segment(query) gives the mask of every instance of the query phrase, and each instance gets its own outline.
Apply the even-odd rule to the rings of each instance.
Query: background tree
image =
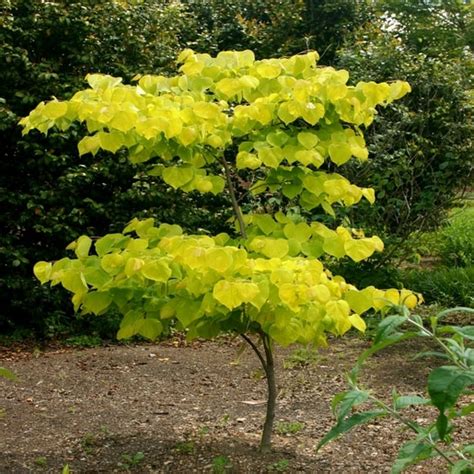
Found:
[[[178,5],[155,2],[138,2],[125,8],[118,2],[103,1],[41,2],[26,0],[1,0],[0,67],[2,78],[0,86],[0,138],[2,145],[0,167],[1,236],[0,241],[0,296],[3,302],[0,312],[0,332],[4,333],[19,329],[33,330],[39,335],[50,335],[70,328],[74,319],[65,302],[65,295],[60,292],[51,293],[46,287],[39,288],[31,276],[32,264],[39,259],[50,259],[87,228],[93,236],[120,229],[134,215],[152,215],[182,223],[187,228],[199,228],[213,220],[218,227],[223,217],[213,210],[213,199],[206,200],[211,212],[206,211],[206,203],[191,214],[188,197],[158,184],[156,178],[142,173],[138,165],[131,165],[124,156],[116,160],[104,151],[97,158],[77,156],[77,139],[81,127],[74,127],[64,132],[52,132],[47,142],[39,133],[22,138],[17,122],[38,102],[53,97],[66,98],[83,85],[86,72],[98,71],[123,76],[129,80],[138,73],[155,72],[169,68],[181,46],[178,32],[187,30],[190,23]],[[112,328],[104,322],[96,329],[109,336],[114,333],[112,320]]]
[[[387,251],[375,265],[383,270],[379,277],[384,278],[384,263],[409,258],[419,233],[438,228],[466,186],[472,182],[472,100],[470,92],[472,85],[472,8],[455,1],[436,3],[422,1],[406,2],[394,1],[376,2],[372,17],[338,53],[338,64],[351,70],[354,83],[359,80],[376,81],[402,78],[410,83],[413,91],[404,100],[382,111],[366,136],[372,159],[365,169],[351,163],[342,173],[356,182],[367,182],[376,189],[377,201],[374,207],[362,206],[357,213],[368,228],[382,236],[388,246]],[[373,264],[360,272],[357,278],[365,278],[364,274],[373,276]],[[356,268],[345,268],[355,276]]]

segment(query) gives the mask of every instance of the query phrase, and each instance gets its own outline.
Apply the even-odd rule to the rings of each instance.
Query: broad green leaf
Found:
[[[339,422],[346,418],[346,417],[353,408],[367,401],[369,396],[369,392],[358,390],[350,390],[352,391],[344,392],[341,397],[337,397],[335,403],[333,401],[333,412],[336,416]]]
[[[425,405],[430,403],[429,399],[416,395],[409,395],[405,396],[398,396],[394,402],[394,409],[399,410],[406,408],[410,406],[419,405]]]
[[[460,460],[455,462],[453,466],[450,469],[450,474],[472,474],[474,471],[474,461],[471,461],[467,459],[462,459]]]
[[[396,334],[400,334],[395,330],[407,321],[407,317],[403,316],[393,315],[394,316],[389,316],[383,319],[379,324],[377,329],[377,333],[374,339],[374,345],[382,341],[389,336]]]
[[[474,326],[464,326],[462,327],[455,327],[455,332],[465,338],[470,340],[474,340]]]
[[[341,435],[349,431],[354,427],[365,423],[375,418],[386,416],[386,412],[382,410],[372,410],[374,411],[369,411],[355,414],[348,418],[343,419],[332,428],[322,439],[317,446],[317,450],[318,450],[329,442]]]
[[[408,441],[401,448],[393,465],[392,464],[391,474],[400,474],[409,466],[431,457],[433,451],[433,447],[420,441]]]
[[[474,371],[463,370],[455,366],[442,366],[431,371],[428,378],[428,392],[433,404],[442,412],[454,406],[462,392],[467,387],[474,385]]]

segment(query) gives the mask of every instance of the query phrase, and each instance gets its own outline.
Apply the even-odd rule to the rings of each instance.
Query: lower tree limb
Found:
[[[266,415],[260,445],[260,452],[267,453],[271,451],[271,441],[275,414],[277,394],[273,355],[269,336],[260,331],[259,335],[262,341],[264,350],[263,354],[252,340],[244,334],[240,335],[252,348],[258,357],[266,374],[267,386],[267,398]]]

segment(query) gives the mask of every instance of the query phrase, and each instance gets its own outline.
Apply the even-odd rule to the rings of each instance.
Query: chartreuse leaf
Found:
[[[140,326],[138,333],[144,337],[151,340],[155,340],[163,331],[163,327],[162,323],[158,320],[153,318],[145,318]]]
[[[215,299],[226,307],[231,310],[238,307],[243,303],[248,303],[257,297],[260,291],[258,286],[254,283],[222,280],[217,282],[213,290],[213,295]]]
[[[112,302],[112,298],[110,294],[106,292],[99,292],[91,292],[85,295],[82,301],[82,303],[85,309],[97,315],[102,313],[109,307]]]
[[[353,261],[358,262],[362,260],[366,259],[372,255],[376,248],[376,243],[369,239],[360,239],[356,240],[349,240],[344,243],[344,251]]]
[[[54,120],[64,116],[68,110],[68,104],[65,102],[60,102],[53,100],[45,105],[42,110],[42,113],[46,118]]]
[[[26,132],[36,128],[45,134],[53,126],[63,129],[74,122],[83,122],[86,136],[78,143],[79,154],[96,153],[101,149],[112,153],[125,152],[132,164],[154,160],[151,173],[176,190],[221,194],[229,179],[242,193],[249,188],[259,197],[259,213],[246,217],[248,239],[233,236],[185,235],[179,225],[155,225],[153,219],[133,219],[122,233],[105,235],[93,244],[91,237],[82,236],[70,246],[76,257],[54,263],[38,262],[33,271],[41,283],[61,284],[73,294],[74,309],[100,313],[116,306],[124,315],[118,336],[124,338],[139,334],[154,339],[161,333],[163,322],[174,317],[191,337],[217,335],[219,331],[261,329],[278,343],[325,343],[325,331],[341,335],[352,327],[362,330],[366,327],[359,315],[370,308],[381,309],[389,304],[415,306],[418,297],[405,291],[357,290],[339,277],[333,277],[316,259],[325,253],[338,259],[347,256],[357,262],[384,248],[378,237],[366,238],[340,226],[335,231],[321,224],[304,222],[302,216],[279,213],[273,216],[260,212],[282,203],[287,207],[297,206],[335,216],[337,207],[354,205],[364,198],[373,203],[374,190],[359,188],[337,173],[316,170],[328,159],[340,166],[352,158],[367,160],[367,148],[359,126],[370,124],[376,112],[375,108],[402,96],[410,88],[404,83],[385,84],[363,83],[348,87],[348,72],[316,66],[316,52],[285,58],[256,61],[252,52],[222,51],[215,57],[186,50],[179,56],[180,68],[174,77],[144,75],[136,85],[123,85],[120,78],[97,74],[88,75],[89,89],[77,92],[69,101],[42,103],[21,122]],[[395,323],[383,338],[376,347],[398,338]]]
[[[34,274],[39,281],[43,284],[50,280],[50,278],[52,271],[52,264],[49,262],[40,261],[35,264],[33,269],[34,273]]]
[[[144,313],[138,310],[129,310],[125,315],[122,320],[120,324],[120,328],[117,334],[117,339],[127,339],[139,333],[139,332],[144,320]]]
[[[177,189],[184,186],[192,180],[194,176],[194,169],[190,167],[184,168],[172,166],[164,169],[162,173],[163,180],[168,184],[174,188]]]
[[[153,281],[166,283],[171,276],[172,272],[170,268],[166,262],[162,260],[156,261],[150,261],[145,263],[140,269],[141,274],[146,278]]]

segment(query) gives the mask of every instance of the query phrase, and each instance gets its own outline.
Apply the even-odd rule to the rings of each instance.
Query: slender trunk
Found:
[[[267,334],[262,333],[261,336],[265,352],[266,364],[265,370],[267,383],[267,405],[266,414],[260,446],[260,451],[263,453],[267,453],[271,451],[271,441],[275,414],[277,393],[274,366],[274,362],[272,350],[270,343],[270,339]]]
[[[266,414],[260,445],[260,452],[267,453],[271,451],[271,441],[275,414],[277,394],[273,355],[269,336],[262,332],[259,333],[264,349],[264,355],[251,339],[243,333],[241,336],[252,348],[257,355],[261,363],[266,375],[267,385],[267,397]]]
[[[249,337],[242,333],[241,336],[252,348],[258,357],[266,374],[267,386],[267,397],[266,416],[264,424],[260,446],[260,452],[267,453],[271,451],[271,442],[275,413],[277,393],[276,384],[273,355],[269,336],[262,331],[258,332],[264,348],[264,355]],[[237,200],[229,166],[223,155],[222,160],[229,192],[231,199],[234,212],[238,222],[241,236],[245,239],[247,238],[246,228],[241,210]]]

